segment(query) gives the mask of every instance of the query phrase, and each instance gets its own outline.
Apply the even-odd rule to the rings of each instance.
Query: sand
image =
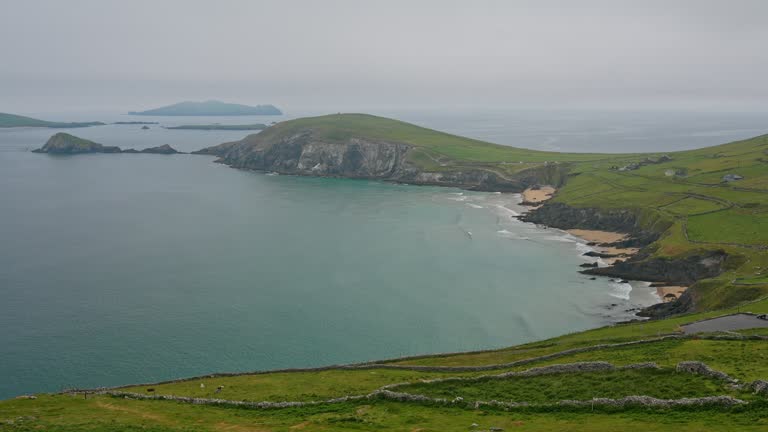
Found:
[[[542,186],[536,190],[531,188],[527,189],[523,192],[523,201],[530,203],[538,203],[543,202],[551,198],[556,191],[556,189],[550,186]]]
[[[581,238],[589,242],[604,243],[611,243],[622,240],[626,237],[626,234],[613,232],[592,230],[572,229],[567,231],[568,233]]]
[[[671,297],[667,298],[667,294],[673,294],[675,299],[679,298],[688,288],[684,286],[665,286],[663,287],[657,287],[657,295],[665,302],[669,302],[673,300]]]
[[[611,243],[622,240],[626,238],[626,234],[614,232],[592,230],[572,229],[566,231],[573,235],[589,242],[600,243]],[[618,260],[625,260],[639,251],[639,248],[621,248],[605,246],[594,246],[593,249],[597,252],[605,254],[620,255],[624,255],[611,258],[600,258],[606,265],[612,265]]]

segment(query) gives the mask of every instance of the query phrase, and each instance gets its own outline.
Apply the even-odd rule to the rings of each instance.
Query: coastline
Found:
[[[601,230],[569,229],[563,230],[557,229],[565,234],[579,240],[589,249],[580,255],[585,258],[594,258],[589,260],[590,264],[599,267],[609,267],[616,263],[630,258],[639,252],[641,248],[625,247],[618,247],[610,245],[627,239],[628,233]],[[643,302],[642,307],[634,310],[633,319],[648,319],[636,314],[643,308],[666,302],[672,300],[665,295],[672,293],[677,299],[687,287],[675,286],[660,286],[643,281],[610,278],[611,281],[621,285],[629,285],[619,290],[625,291],[623,296],[609,294],[628,301],[632,294],[641,295],[637,290],[648,290],[648,294],[653,296],[653,302]],[[527,188],[521,195],[521,205],[528,206],[528,211],[535,209],[546,201],[554,197],[557,191],[553,186],[538,186],[534,188]],[[546,229],[555,229],[550,226]]]

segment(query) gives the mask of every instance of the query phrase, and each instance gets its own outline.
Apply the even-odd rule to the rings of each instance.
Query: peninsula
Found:
[[[145,111],[129,112],[130,115],[158,116],[237,116],[260,115],[282,115],[282,112],[273,105],[263,105],[251,106],[239,104],[229,103],[213,100],[200,102],[188,101]]]
[[[25,127],[63,128],[76,128],[106,125],[102,122],[58,122],[41,120],[29,117],[5,113],[0,113],[0,128]]]

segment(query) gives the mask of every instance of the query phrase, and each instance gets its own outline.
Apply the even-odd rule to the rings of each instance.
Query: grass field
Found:
[[[644,432],[655,431],[695,432],[704,431],[763,431],[768,427],[767,406],[755,404],[744,408],[687,410],[650,410],[640,409],[615,412],[600,410],[570,410],[539,412],[531,409],[508,413],[489,410],[472,410],[400,404],[391,402],[351,403],[318,407],[265,411],[234,409],[100,397],[85,399],[66,396],[44,396],[36,400],[14,400],[0,404],[0,420],[13,421],[14,425],[0,426],[0,430],[69,432],[74,431],[108,432],[149,431],[153,432],[180,431],[288,432],[293,431],[355,431],[368,430],[387,431],[448,432],[472,430],[471,425],[477,423],[479,431],[494,427],[506,430],[539,431],[580,431],[587,430],[599,432],[632,431]]]
[[[469,402],[494,400],[499,401],[542,403],[564,400],[588,400],[594,398],[621,398],[626,396],[639,395],[670,399],[707,396],[719,394],[729,394],[744,397],[738,393],[711,379],[700,376],[692,376],[669,369],[639,369],[535,376],[498,379],[484,379],[419,383],[397,387],[396,391],[452,400],[458,396]]]

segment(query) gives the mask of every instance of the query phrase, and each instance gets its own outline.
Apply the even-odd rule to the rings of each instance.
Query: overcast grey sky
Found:
[[[0,111],[27,112],[93,108],[138,109],[177,101],[214,98],[243,103],[272,103],[286,109],[323,108],[333,111],[369,107],[580,107],[742,109],[768,109],[768,0],[512,1],[388,0],[384,1],[340,0],[219,0],[87,1],[0,0]]]

